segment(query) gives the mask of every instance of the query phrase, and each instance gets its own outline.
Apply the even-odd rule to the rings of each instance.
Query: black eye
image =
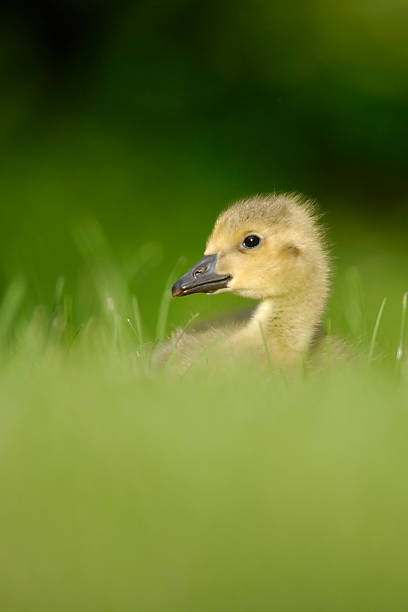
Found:
[[[258,246],[260,242],[260,237],[256,235],[252,234],[250,235],[249,235],[243,240],[242,245],[245,248],[249,249],[254,248]]]

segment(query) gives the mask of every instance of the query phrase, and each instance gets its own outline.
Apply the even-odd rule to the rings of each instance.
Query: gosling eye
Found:
[[[249,234],[251,235],[246,236],[242,242],[242,246],[246,249],[252,249],[257,247],[260,243],[261,239],[258,235],[254,234]]]

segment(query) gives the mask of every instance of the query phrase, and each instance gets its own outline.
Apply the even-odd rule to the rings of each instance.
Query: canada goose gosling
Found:
[[[253,315],[245,325],[223,334],[222,345],[234,355],[238,352],[268,352],[268,356],[275,364],[290,365],[298,363],[309,353],[319,329],[329,290],[329,263],[322,230],[317,223],[313,204],[297,195],[278,195],[258,196],[237,202],[220,214],[207,243],[204,257],[177,280],[172,289],[173,296],[184,296],[200,292],[213,294],[228,292],[260,301]]]

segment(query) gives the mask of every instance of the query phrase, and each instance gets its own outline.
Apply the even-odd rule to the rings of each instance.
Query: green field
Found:
[[[49,299],[35,305],[32,277],[17,277],[9,284],[0,309],[1,368],[0,375],[1,434],[0,607],[3,611],[140,610],[146,611],[237,610],[407,610],[408,598],[406,582],[408,490],[406,485],[408,421],[408,369],[405,352],[403,297],[408,259],[402,229],[394,223],[375,231],[376,218],[365,224],[348,209],[347,222],[334,214],[326,215],[337,273],[326,323],[331,332],[340,333],[360,349],[359,361],[341,366],[331,363],[318,375],[305,372],[295,377],[273,372],[191,368],[184,377],[151,371],[148,358],[153,343],[178,323],[185,323],[192,312],[202,312],[202,318],[247,303],[227,296],[195,296],[170,302],[168,285],[187,262],[176,264],[181,253],[189,260],[200,256],[211,221],[202,198],[197,198],[195,217],[197,228],[186,237],[174,220],[168,237],[149,218],[138,232],[134,224],[135,254],[129,260],[108,239],[100,224],[91,220],[73,225],[71,253],[79,268],[76,286],[61,274],[52,285],[46,277],[39,291],[49,288]],[[399,345],[404,351],[402,360],[395,359]],[[378,314],[383,298],[387,298],[380,320]],[[47,248],[36,256],[47,258]],[[52,275],[52,261],[45,273]]]
[[[408,100],[407,3],[396,0],[337,2],[200,1],[175,0],[118,2],[19,0],[0,10],[0,64],[3,81],[0,114],[0,612],[406,612],[408,608],[408,322],[404,296],[408,290],[408,197],[407,182]],[[207,237],[220,210],[238,198],[273,192],[297,191],[319,202],[331,252],[333,288],[324,321],[327,331],[353,345],[356,358],[342,365],[329,360],[321,371],[288,373],[215,363],[194,363],[184,375],[150,368],[151,351],[178,326],[209,320],[253,304],[232,295],[197,295],[171,300],[170,284],[202,256]]]

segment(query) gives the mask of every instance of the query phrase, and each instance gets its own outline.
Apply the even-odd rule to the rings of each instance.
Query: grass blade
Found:
[[[25,294],[26,286],[23,279],[14,279],[9,286],[3,298],[0,308],[0,344],[3,344],[9,333],[14,320],[21,305]]]
[[[132,298],[132,306],[135,324],[136,333],[138,342],[140,348],[143,344],[143,332],[141,316],[139,304],[136,294]],[[133,328],[133,326],[129,319],[129,323]]]
[[[371,340],[369,353],[368,360],[369,365],[372,361],[373,356],[377,337],[379,328],[381,321],[384,309],[387,299],[388,298],[384,297],[381,304],[380,308],[378,312],[374,328]]]
[[[406,325],[407,308],[408,296],[408,292],[405,292],[402,299],[402,309],[400,330],[399,343],[396,355],[397,373],[399,373],[400,367],[404,354],[405,333]]]
[[[155,339],[157,343],[163,341],[166,331],[169,307],[172,297],[170,292],[170,288],[176,273],[177,268],[184,259],[185,258],[180,258],[176,263],[171,272],[166,282],[159,308]]]
[[[193,313],[185,325],[182,329],[179,335],[175,341],[173,345],[169,356],[165,364],[165,368],[168,369],[174,358],[179,344],[185,334],[187,330],[191,325],[200,315],[199,313]]]

